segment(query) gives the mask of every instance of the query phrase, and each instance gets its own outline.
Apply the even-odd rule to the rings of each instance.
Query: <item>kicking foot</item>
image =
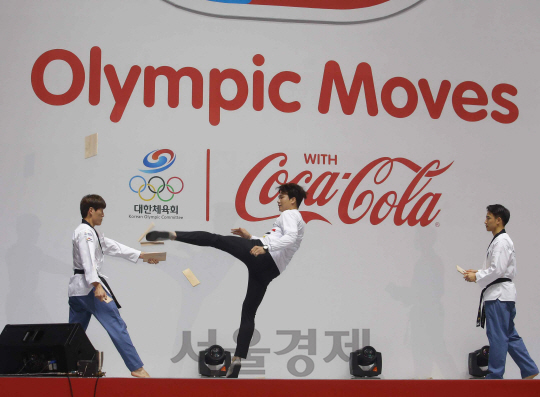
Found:
[[[147,372],[143,367],[131,372],[131,374],[133,377],[142,378],[150,378],[150,376]]]
[[[233,357],[233,361],[232,361],[230,366],[227,371],[226,378],[238,378],[241,366],[241,358],[237,357]]]
[[[537,374],[531,375],[527,377],[523,378],[524,379],[532,379],[536,377],[537,375],[538,377],[538,372]]]
[[[149,241],[157,241],[172,240],[176,238],[175,233],[173,238],[173,232],[161,231],[151,231],[153,232],[149,232],[146,236],[146,240]]]

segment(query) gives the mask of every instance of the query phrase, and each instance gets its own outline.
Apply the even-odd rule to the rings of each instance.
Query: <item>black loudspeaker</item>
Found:
[[[485,377],[488,373],[488,367],[489,351],[490,347],[487,345],[471,353],[469,353],[468,360],[469,374],[474,377],[480,378]]]
[[[98,362],[97,353],[80,324],[67,324],[42,324],[6,325],[0,336],[0,374],[8,375],[19,374],[59,374],[63,373],[78,374],[78,362]],[[93,375],[85,371],[87,376]]]

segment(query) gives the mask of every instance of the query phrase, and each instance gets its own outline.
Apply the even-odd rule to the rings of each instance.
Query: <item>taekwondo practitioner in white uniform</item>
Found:
[[[147,254],[121,244],[98,233],[93,227],[101,225],[104,215],[106,204],[102,197],[95,195],[87,195],[81,200],[80,208],[83,221],[75,230],[72,238],[74,275],[70,279],[68,291],[69,299],[69,323],[80,323],[85,331],[93,314],[106,330],[131,373],[135,377],[150,377],[144,368],[141,360],[129,336],[126,325],[119,313],[120,306],[101,271],[105,255],[120,257],[135,263],[140,258],[144,258]],[[157,259],[149,259],[149,263],[158,263]]]
[[[467,270],[464,275],[464,279],[469,282],[477,282],[483,289],[481,295],[477,319],[477,326],[483,327],[487,321],[487,335],[490,346],[488,362],[488,374],[485,379],[503,379],[507,354],[508,352],[519,368],[523,379],[531,379],[537,376],[539,372],[538,368],[530,356],[523,341],[514,326],[514,319],[516,315],[515,301],[516,297],[516,289],[513,281],[516,275],[516,260],[513,242],[505,231],[505,227],[510,218],[510,211],[500,204],[487,206],[487,213],[485,223],[486,230],[492,232],[493,238],[488,248],[482,270]]]
[[[295,253],[299,248],[304,235],[305,223],[298,209],[306,195],[304,189],[295,183],[288,183],[278,187],[278,207],[281,214],[274,223],[272,229],[262,237],[253,236],[243,228],[231,229],[232,234],[240,237],[219,235],[201,231],[187,232],[160,232],[156,231],[148,233],[146,237],[148,241],[163,240],[174,240],[189,244],[201,246],[209,246],[227,252],[241,261],[246,265],[249,274],[247,292],[242,308],[241,321],[235,354],[226,376],[230,378],[237,378],[241,367],[241,358],[246,358],[255,327],[255,315],[270,282],[284,271]]]

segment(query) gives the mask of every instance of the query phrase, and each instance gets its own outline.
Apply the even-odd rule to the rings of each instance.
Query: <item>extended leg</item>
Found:
[[[246,358],[249,347],[255,328],[255,316],[258,308],[262,301],[266,291],[268,284],[261,281],[254,277],[250,271],[246,296],[242,307],[241,322],[237,342],[237,346],[235,356]]]
[[[250,251],[254,244],[253,240],[247,240],[240,237],[232,236],[224,236],[217,234],[201,231],[184,232],[176,231],[176,240],[188,244],[200,246],[209,246],[226,252],[245,263],[252,262],[256,258],[250,255]]]
[[[143,367],[143,364],[131,340],[125,323],[121,317],[117,308],[114,302],[107,303],[94,299],[95,310],[94,315],[107,331],[117,349],[129,370],[133,372]]]
[[[169,240],[169,239],[193,245],[202,246],[209,246],[226,252],[245,263],[248,267],[254,263],[253,257],[249,253],[251,249],[256,244],[253,240],[249,240],[233,236],[224,236],[203,231],[190,231],[186,232],[178,231],[174,232],[158,231],[152,231],[145,236],[148,241]]]

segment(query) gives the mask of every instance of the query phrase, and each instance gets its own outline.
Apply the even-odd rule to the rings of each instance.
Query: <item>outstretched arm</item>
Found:
[[[143,259],[148,258],[149,254],[126,246],[111,239],[104,237],[101,239],[104,252],[104,254],[111,256],[121,257],[136,263],[138,259]],[[160,261],[153,259],[149,259],[147,263],[156,264]]]
[[[231,233],[235,235],[239,236],[245,239],[250,239],[253,237],[246,229],[242,228],[238,228],[234,229],[231,229]]]
[[[142,252],[124,245],[113,240],[105,237],[101,237],[101,242],[104,254],[109,256],[120,257],[135,263],[141,256]]]

